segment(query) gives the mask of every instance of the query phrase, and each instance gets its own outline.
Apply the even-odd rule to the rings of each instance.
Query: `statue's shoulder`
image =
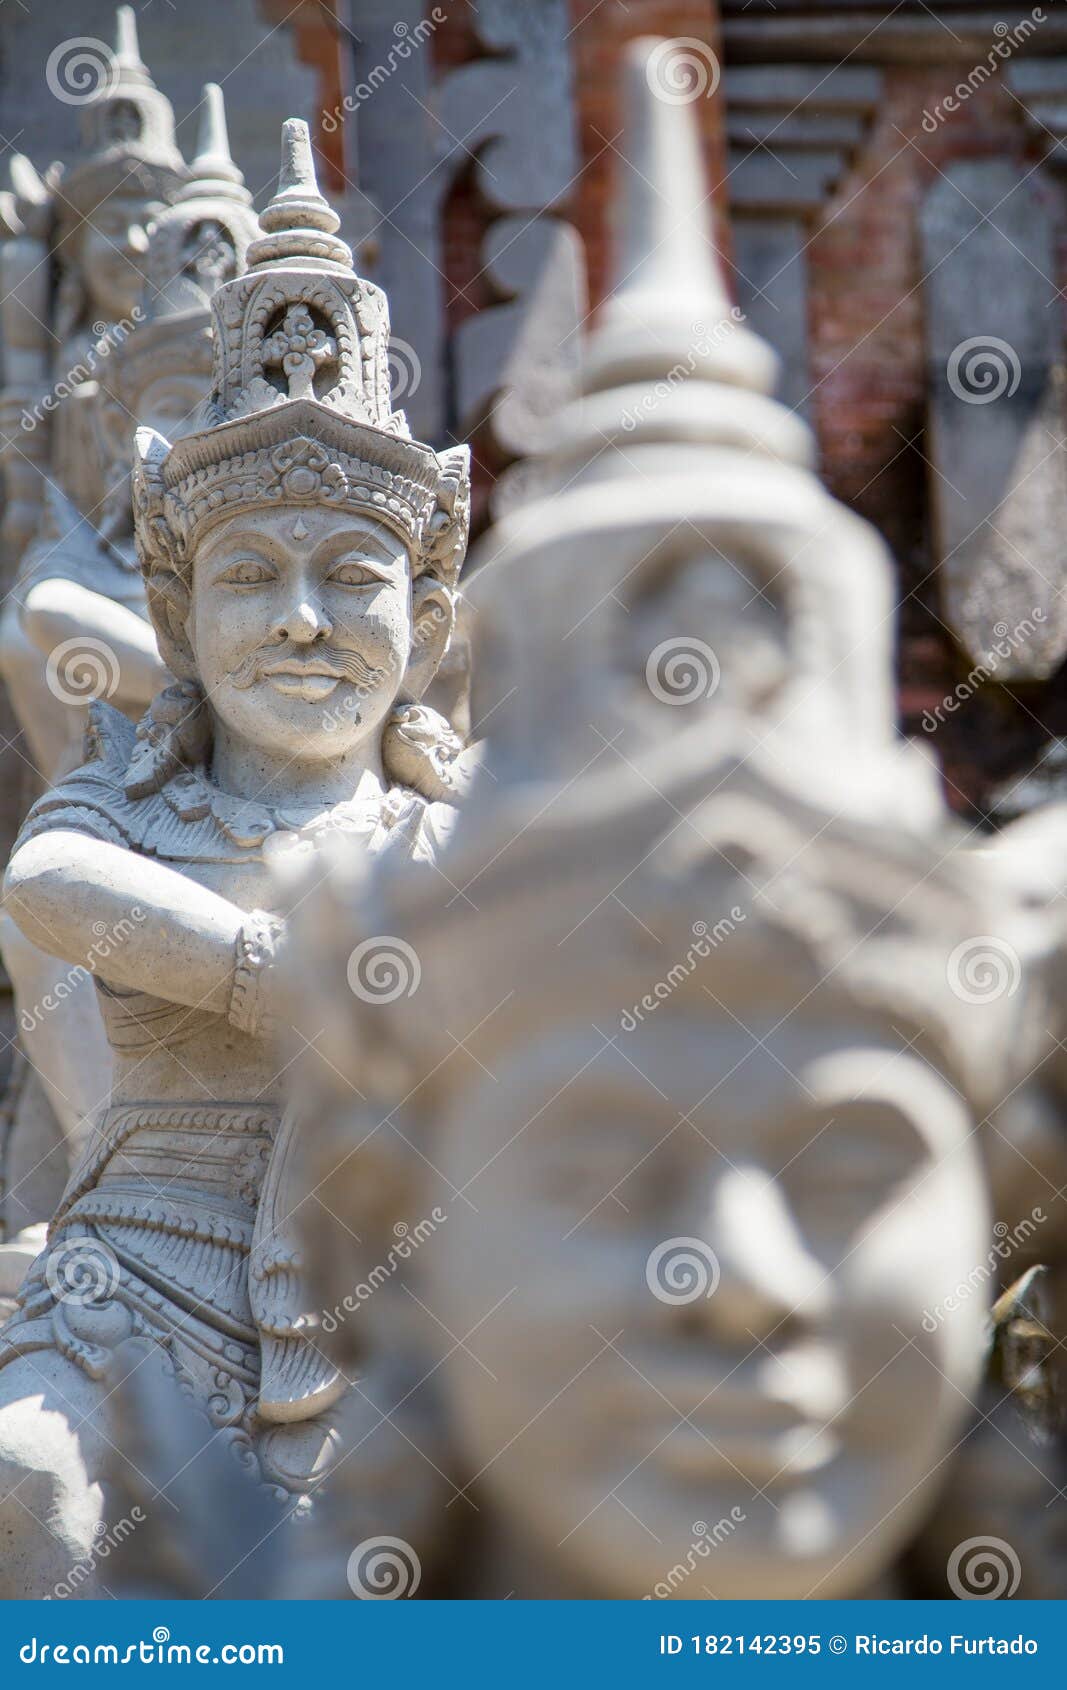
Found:
[[[138,830],[135,804],[128,798],[125,787],[125,773],[135,745],[136,727],[119,711],[102,700],[90,703],[83,764],[57,781],[31,808],[20,832],[16,848],[39,834],[59,830],[80,832],[111,843],[136,846]]]

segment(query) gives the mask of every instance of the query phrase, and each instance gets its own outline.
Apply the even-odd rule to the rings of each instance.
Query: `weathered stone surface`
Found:
[[[755,332],[776,349],[783,363],[781,398],[793,409],[806,414],[811,387],[808,357],[808,284],[806,252],[818,217],[827,207],[837,183],[861,145],[882,90],[882,73],[874,67],[846,63],[811,66],[800,64],[728,65],[726,70],[727,134],[730,142],[728,192],[734,216],[735,282],[738,299]]]
[[[310,120],[316,112],[316,79],[313,71],[298,61],[292,27],[277,26],[265,17],[258,0],[228,0],[222,5],[137,7],[138,25],[145,57],[178,113],[177,138],[184,151],[191,150],[196,135],[203,83],[209,77],[224,78],[234,156],[240,158],[254,199],[261,205],[269,196],[276,176],[278,112],[282,107]],[[5,5],[0,10],[0,123],[10,143],[28,154],[41,172],[55,158],[71,159],[79,145],[79,106],[56,99],[48,91],[44,76],[48,60],[65,36],[86,36],[108,44],[114,39],[115,0],[79,0],[76,20],[65,18],[57,7]]]
[[[485,262],[491,281],[508,302],[478,312],[459,327],[455,339],[457,404],[461,427],[469,433],[492,412],[494,440],[507,457],[521,458],[542,451],[550,444],[549,425],[578,377],[586,302],[581,240],[572,226],[559,219],[503,217],[493,224],[486,241]]]
[[[989,1243],[976,1123],[1027,1066],[1025,993],[1001,991],[976,1015],[958,975],[972,932],[1021,933],[1022,907],[974,861],[946,859],[945,814],[926,771],[894,744],[886,618],[889,562],[872,535],[818,489],[804,463],[804,431],[765,395],[773,361],[731,315],[698,213],[704,191],[690,115],[649,98],[643,43],[629,54],[627,213],[621,276],[586,345],[581,388],[518,505],[488,537],[473,589],[492,689],[499,686],[486,769],[433,881],[378,866],[358,888],[340,863],[304,900],[290,998],[294,1021],[320,1042],[300,1060],[303,1106],[320,1131],[302,1137],[305,1247],[337,1325],[335,1354],[374,1373],[409,1293],[459,1453],[456,1504],[403,1547],[454,1570],[449,1594],[481,1597],[842,1596],[899,1588],[896,1560],[934,1501],[935,1476],[964,1429],[986,1349],[981,1298],[963,1299],[950,1321],[928,1319]],[[409,1000],[381,999],[356,1020],[339,987],[352,942],[371,920],[419,961],[420,986]],[[693,1514],[725,1522],[709,1563],[693,1547]],[[395,1215],[429,1217],[397,1261]],[[677,359],[698,317],[708,339],[684,375]],[[458,1551],[452,1520],[464,1497],[479,1510]],[[342,1293],[378,1272],[371,1308]],[[837,671],[862,649],[841,693]]]
[[[7,871],[4,906],[30,943],[95,974],[115,1065],[105,1113],[88,1140],[0,1346],[0,1593],[44,1597],[91,1549],[101,1518],[107,1447],[117,1441],[111,1395],[126,1338],[141,1337],[244,1461],[266,1484],[297,1497],[315,1489],[330,1467],[345,1380],[322,1354],[295,1250],[287,1180],[294,1128],[276,1042],[277,962],[294,893],[284,867],[332,836],[354,856],[381,850],[430,861],[461,783],[460,741],[420,700],[448,644],[469,516],[469,452],[458,446],[440,454],[412,439],[389,394],[386,298],[359,278],[316,184],[306,124],[284,124],[281,179],[243,273],[223,281],[212,297],[214,368],[211,399],[194,430],[173,444],[150,426],[137,430],[133,500],[150,616],[172,681],[137,728],[103,700],[93,706],[89,761],[52,787],[29,814]],[[102,963],[93,946],[126,924]]]
[[[22,733],[44,783],[81,761],[89,701],[104,696],[136,720],[167,678],[149,619],[135,551],[129,470],[136,421],[154,423],[174,439],[187,430],[209,390],[211,371],[210,295],[216,285],[244,268],[245,251],[259,229],[240,173],[230,157],[221,88],[211,83],[203,92],[196,156],[188,171],[174,150],[172,110],[142,65],[131,16],[122,13],[111,84],[83,110],[88,144],[58,185],[42,181],[38,211],[43,251],[54,247],[62,281],[32,316],[42,356],[31,382],[22,345],[17,347],[6,402],[20,407],[18,436],[45,439],[51,448],[43,515],[23,546],[6,526],[19,572],[5,607],[0,659]],[[9,1188],[3,1220],[8,1235],[51,1214],[65,1178],[55,1156],[56,1126],[72,1160],[107,1100],[111,1063],[91,976],[28,944],[4,921],[3,948],[23,1045],[45,1089],[21,1088],[14,1103],[11,1155],[25,1171]],[[132,102],[142,127],[115,141],[115,126]],[[116,938],[100,930],[97,960],[111,954]],[[18,444],[4,464],[9,473],[22,461]],[[48,318],[67,338],[50,335]],[[52,1177],[30,1177],[38,1166]]]
[[[929,403],[927,442],[944,614],[970,659],[990,665],[1000,680],[1047,677],[1059,666],[1067,649],[1067,602],[1060,536],[1067,522],[1067,469],[1062,446],[1067,388],[1053,259],[1053,207],[1040,174],[997,159],[959,163],[931,188],[922,213],[924,289]]]
[[[480,192],[497,212],[533,214],[558,204],[571,186],[577,166],[567,33],[570,27],[566,0],[540,0],[519,8],[496,0],[478,7],[477,28],[488,54],[434,79],[423,5],[382,0],[360,0],[355,21],[360,40],[355,61],[360,185],[378,209],[374,238],[381,254],[373,274],[390,298],[404,367],[413,348],[419,375],[402,397],[415,429],[423,438],[442,439],[458,413],[466,417],[484,395],[471,392],[470,354],[459,353],[468,369],[453,400],[447,385],[441,217],[445,199],[458,177],[474,160]],[[524,289],[514,302],[478,313],[497,320],[483,327],[495,353],[519,357],[522,337],[533,330],[541,300],[530,300],[531,329],[525,329]],[[470,347],[483,332],[482,326],[465,328],[464,341]],[[485,260],[491,266],[501,246],[495,238]],[[411,43],[410,52],[398,58],[398,38]]]

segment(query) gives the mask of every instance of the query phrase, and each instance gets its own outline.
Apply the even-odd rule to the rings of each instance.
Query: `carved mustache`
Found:
[[[232,685],[243,690],[251,686],[263,676],[278,672],[285,672],[308,675],[325,675],[364,686],[379,673],[357,652],[326,645],[316,645],[313,651],[287,642],[283,645],[266,645],[248,654],[237,667],[230,678]]]

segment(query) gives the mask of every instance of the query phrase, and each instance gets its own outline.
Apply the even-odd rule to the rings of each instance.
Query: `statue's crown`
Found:
[[[289,400],[312,400],[334,415],[409,439],[406,419],[391,406],[388,352],[390,325],[385,293],[353,272],[351,249],[336,235],[340,219],[319,192],[307,124],[292,118],[283,124],[281,169],[277,191],[260,218],[263,234],[249,249],[247,274],[217,291],[213,302],[218,348],[213,398],[217,422],[257,414]]]
[[[77,164],[63,175],[56,193],[61,213],[75,219],[89,216],[100,203],[115,193],[169,201],[189,175],[176,143],[173,109],[165,95],[157,88],[139,53],[135,15],[131,6],[119,6],[116,21],[116,45],[110,60],[109,73],[94,96],[82,109],[82,150]]]
[[[146,280],[142,307],[160,336],[165,321],[197,311],[207,319],[215,289],[245,271],[249,249],[262,232],[241,172],[230,154],[224,100],[220,86],[209,82],[203,89],[197,150],[189,170],[189,179],[151,224],[142,267]],[[142,334],[142,343],[147,347],[150,337]]]
[[[135,488],[142,527],[161,516],[185,558],[191,557],[197,531],[235,512],[307,501],[371,516],[391,527],[411,549],[416,568],[430,567],[444,579],[454,579],[464,549],[469,508],[469,454],[466,446],[440,452],[412,440],[404,413],[391,407],[388,303],[382,290],[354,274],[351,250],[337,235],[338,217],[318,190],[307,124],[293,118],[283,124],[281,172],[277,192],[260,218],[261,233],[247,249],[248,270],[217,287],[211,302],[214,332],[213,382],[202,428],[171,447],[151,430],[138,430]]]

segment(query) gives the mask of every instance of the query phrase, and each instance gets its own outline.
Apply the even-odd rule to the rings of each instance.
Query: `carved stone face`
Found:
[[[173,371],[148,382],[140,392],[136,414],[137,422],[155,429],[173,444],[193,429],[199,414],[199,409],[209,390],[210,378],[208,373],[192,369],[182,373]],[[127,438],[125,454],[128,462],[129,447]]]
[[[143,258],[148,246],[146,227],[160,207],[139,197],[114,195],[99,206],[85,225],[81,243],[81,261],[92,317],[116,322],[130,316],[141,297],[145,282]]]
[[[594,1594],[796,1598],[858,1594],[906,1539],[973,1397],[984,1315],[981,1289],[943,1321],[928,1316],[985,1258],[983,1199],[967,1114],[956,1093],[927,1066],[861,1027],[758,1023],[752,1030],[774,1053],[678,997],[606,1050],[595,1032],[561,1026],[495,1055],[445,1111],[442,1172],[470,1200],[452,1202],[433,1257],[433,1312],[455,1334],[469,1334],[480,1366],[457,1347],[445,1367],[471,1471],[553,1562],[561,1558]],[[609,1026],[611,1005],[589,1019]]]
[[[379,523],[317,506],[291,506],[272,511],[238,515],[209,532],[196,553],[188,631],[201,681],[216,716],[247,745],[310,761],[342,755],[379,732],[400,690],[412,645],[412,603],[409,555],[400,540]]]

